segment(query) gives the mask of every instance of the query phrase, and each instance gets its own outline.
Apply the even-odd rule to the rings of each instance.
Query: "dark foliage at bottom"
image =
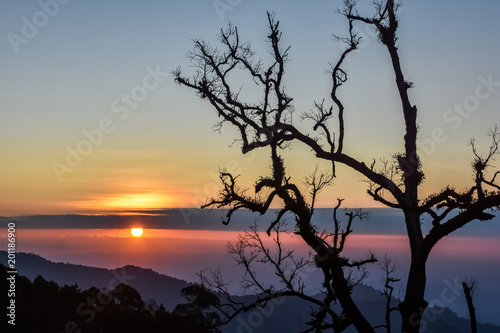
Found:
[[[2,297],[1,308],[6,309],[9,305],[11,299],[15,301],[15,326],[8,323],[8,318],[1,321],[0,332],[42,333],[46,332],[77,333],[95,332],[152,333],[158,332],[185,333],[216,333],[218,330],[209,330],[204,327],[205,320],[201,311],[181,304],[172,312],[167,312],[163,304],[157,305],[153,302],[145,304],[140,295],[135,289],[125,284],[119,284],[112,290],[100,289],[93,287],[86,290],[80,290],[77,285],[69,285],[60,286],[52,281],[48,281],[39,276],[31,282],[27,277],[15,275],[15,289],[13,297]],[[9,290],[10,282],[7,278],[11,276],[5,266],[0,264],[0,290]]]

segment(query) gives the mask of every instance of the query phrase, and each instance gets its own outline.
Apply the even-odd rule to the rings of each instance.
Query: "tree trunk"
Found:
[[[475,309],[473,305],[472,295],[472,291],[473,285],[469,286],[464,281],[462,284],[467,303],[470,316],[471,326],[471,332],[473,333],[477,333],[477,326],[475,313]]]
[[[420,224],[420,217],[418,213],[412,212],[405,212],[405,216],[411,251],[411,262],[408,277],[404,301],[398,305],[402,316],[402,332],[407,333],[416,333],[420,332],[420,325],[423,314],[428,304],[424,299],[424,295],[426,284],[426,262],[429,253],[424,247]]]
[[[359,333],[376,333],[372,326],[367,320],[354,302],[351,296],[351,293],[344,278],[340,278],[342,272],[338,272],[339,275],[334,275],[332,280],[334,285],[336,285],[335,291],[339,301],[345,313],[355,327]]]
[[[399,306],[402,318],[402,332],[409,333],[416,333],[420,332],[420,324],[423,313],[427,307],[427,303],[424,299],[424,294],[426,281],[425,270],[425,261],[420,258],[412,258],[407,284],[406,292],[404,300]]]

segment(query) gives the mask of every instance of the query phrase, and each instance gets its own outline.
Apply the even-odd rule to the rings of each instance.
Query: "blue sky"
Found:
[[[112,110],[112,103],[141,83],[151,69],[169,73],[180,65],[187,75],[191,69],[185,56],[195,38],[204,38],[216,44],[216,34],[229,20],[238,26],[243,40],[250,40],[261,57],[266,58],[266,10],[276,12],[283,32],[283,44],[292,46],[286,81],[287,90],[294,99],[297,115],[312,108],[314,102],[328,97],[330,82],[325,72],[342,48],[332,40],[332,33],[346,34],[345,19],[334,13],[340,1],[128,1],[2,1],[0,5],[0,152],[2,156],[0,184],[7,194],[0,207],[0,214],[93,212],[124,205],[133,208],[154,208],[200,205],[201,196],[209,196],[216,189],[213,178],[219,167],[235,164],[249,184],[267,170],[266,154],[260,151],[256,157],[241,156],[237,146],[229,148],[235,133],[227,127],[221,135],[212,133],[211,126],[216,120],[213,110],[190,91],[173,83],[172,77],[162,73],[159,84],[123,120]],[[399,49],[407,78],[415,83],[412,99],[419,109],[420,139],[425,141],[424,171],[428,171],[425,193],[430,193],[449,183],[465,186],[470,178],[469,162],[471,155],[466,143],[473,136],[482,141],[488,128],[499,122],[500,82],[500,3],[496,1],[406,1],[400,16]],[[369,30],[360,25],[359,32],[364,38],[360,50],[353,55],[348,67],[350,82],[341,93],[348,108],[346,147],[353,155],[369,163],[372,158],[389,157],[401,150],[402,120],[387,53]],[[54,162],[64,163],[69,147],[73,149],[86,137],[81,132],[98,128],[102,119],[111,119],[113,127],[82,161],[61,175],[54,171]],[[370,205],[359,176],[347,170],[341,170],[341,176],[321,204],[328,207],[332,196],[346,197],[348,206]],[[286,156],[293,178],[300,179],[312,170],[316,162],[306,148],[296,145]],[[460,112],[453,106],[476,102],[466,110]],[[488,98],[473,100],[477,89]],[[369,13],[368,7],[361,2],[360,13]],[[19,45],[11,41],[18,36],[25,39]],[[36,32],[30,31],[26,23],[35,24]]]

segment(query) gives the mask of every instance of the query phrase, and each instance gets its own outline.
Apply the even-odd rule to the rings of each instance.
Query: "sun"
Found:
[[[136,237],[140,237],[143,233],[143,229],[141,228],[132,228],[131,230],[131,234]]]

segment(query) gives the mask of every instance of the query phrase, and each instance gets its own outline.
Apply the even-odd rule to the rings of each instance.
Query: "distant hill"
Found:
[[[27,253],[16,253],[16,266],[18,273],[32,280],[39,275],[43,276],[47,280],[51,280],[60,285],[71,285],[76,284],[83,289],[87,289],[93,286],[100,288],[106,288],[111,289],[110,285],[115,286],[121,282],[125,282],[134,288],[139,291],[144,301],[151,299],[155,299],[159,304],[162,303],[167,310],[171,310],[178,304],[186,301],[180,294],[181,289],[189,285],[186,281],[160,274],[149,269],[129,265],[111,270],[67,263],[56,263],[45,259],[35,254]],[[0,251],[0,258],[6,258],[6,251]]]
[[[77,284],[80,288],[85,289],[92,287],[113,287],[122,282],[126,282],[140,293],[143,300],[155,299],[158,304],[162,303],[167,310],[172,310],[177,304],[187,302],[180,294],[181,289],[191,284],[185,281],[157,273],[152,270],[130,265],[111,270],[66,263],[54,263],[35,254],[27,253],[17,253],[16,264],[19,274],[27,277],[31,280],[40,275],[61,285],[66,284],[70,285]],[[297,298],[290,297],[268,303],[264,309],[255,309],[240,315],[222,329],[223,333],[252,333],[299,332],[307,327],[305,323],[310,319],[310,315],[312,308],[309,303]],[[380,291],[366,285],[357,285],[353,292],[353,296],[361,310],[373,325],[383,324],[385,301]],[[424,332],[455,333],[466,333],[470,332],[469,320],[458,316],[448,308],[431,311],[436,315],[424,316],[426,328]],[[478,324],[478,331],[482,333],[500,333],[500,327],[488,324]],[[400,324],[399,316],[393,312],[392,319],[393,327],[396,332]],[[255,296],[236,297],[240,301],[251,301]],[[355,328],[351,327],[344,332],[356,332]],[[5,258],[6,252],[0,250],[0,257]],[[321,299],[321,294],[314,296]]]

